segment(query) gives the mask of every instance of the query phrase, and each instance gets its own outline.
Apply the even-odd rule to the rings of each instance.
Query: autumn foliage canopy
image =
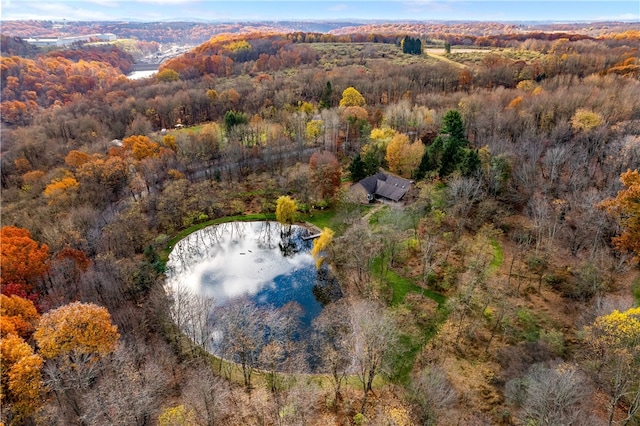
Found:
[[[614,238],[613,241],[617,248],[622,251],[630,251],[636,254],[636,260],[640,260],[640,174],[638,170],[629,170],[621,175],[620,179],[625,188],[618,192],[616,198],[607,200],[602,204],[610,213],[616,217],[623,230],[622,234]]]
[[[70,355],[99,356],[107,354],[115,349],[119,336],[116,326],[111,323],[110,315],[106,308],[89,303],[75,302],[50,311],[44,314],[34,335],[40,349],[40,354],[45,358],[55,358],[59,356]]]
[[[32,239],[30,232],[26,229],[10,226],[5,226],[0,229],[0,239],[2,243],[0,249],[1,282],[4,284],[11,282],[24,283],[32,283],[43,276],[48,271],[49,249],[46,244],[40,244]]]

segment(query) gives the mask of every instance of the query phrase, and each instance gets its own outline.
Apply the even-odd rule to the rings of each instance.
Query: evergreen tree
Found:
[[[449,110],[443,118],[440,134],[430,146],[425,151],[420,165],[418,169],[417,177],[421,178],[429,172],[436,169],[441,177],[447,176],[457,170],[461,172],[464,176],[471,176],[480,166],[480,159],[477,151],[469,148],[469,142],[465,137],[465,128],[460,113],[456,110]]]
[[[416,38],[414,42],[414,51],[413,53],[417,55],[421,55],[422,53],[422,43],[420,39]]]
[[[463,147],[460,141],[452,137],[448,137],[444,145],[440,164],[439,173],[441,177],[447,176],[457,169],[464,159],[464,154]]]
[[[460,170],[464,177],[468,177],[472,176],[481,166],[481,161],[477,150],[466,148],[463,162],[460,166]]]
[[[431,159],[429,147],[426,147],[415,175],[415,178],[418,180],[424,179],[426,177],[427,173],[431,171],[436,169]]]
[[[448,134],[449,138],[453,138],[457,141],[464,142],[465,146],[468,145],[468,141],[466,141],[464,133],[465,133],[464,125],[459,111],[455,110],[450,110],[444,115],[440,134]]]
[[[370,176],[378,173],[380,167],[384,158],[384,152],[377,149],[370,149],[365,152],[363,159],[365,176]]]
[[[352,182],[358,182],[368,176],[365,170],[365,164],[360,154],[358,154],[352,161],[349,166],[349,170]]]
[[[323,91],[320,99],[319,106],[322,109],[331,108],[332,106],[332,99],[333,91],[331,83],[328,80]]]
[[[406,36],[401,40],[401,45],[403,53],[419,55],[422,54],[422,44],[420,39]]]
[[[246,114],[242,112],[237,112],[234,110],[230,110],[225,113],[224,118],[224,122],[226,131],[228,132],[234,127],[241,124],[248,124],[248,119]]]

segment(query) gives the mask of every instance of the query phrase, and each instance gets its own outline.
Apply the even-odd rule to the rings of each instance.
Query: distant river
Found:
[[[129,79],[135,80],[149,77],[157,73],[157,70],[146,70],[144,71],[134,71],[127,75],[125,76]]]

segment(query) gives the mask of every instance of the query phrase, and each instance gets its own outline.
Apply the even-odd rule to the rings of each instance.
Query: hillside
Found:
[[[640,422],[640,272],[639,268],[640,62],[637,35],[624,24],[603,24],[584,32],[581,25],[544,26],[480,23],[349,24],[286,22],[214,27],[199,23],[157,24],[74,23],[68,31],[118,32],[156,43],[179,37],[201,44],[163,64],[156,76],[135,81],[124,77],[133,57],[116,46],[82,46],[54,52],[33,51],[19,41],[2,37],[13,56],[2,56],[1,254],[2,418],[3,424],[386,425],[428,425],[635,424]],[[301,314],[297,306],[264,307],[242,299],[221,307],[208,297],[166,287],[166,258],[179,240],[207,226],[235,221],[267,219],[299,224],[320,234],[313,256],[320,267],[313,294],[325,307],[312,325],[313,341],[308,345],[296,339]],[[51,30],[49,22],[5,26],[2,31],[15,36]],[[369,194],[354,183],[373,175],[376,191],[384,178],[393,188]],[[407,42],[420,46],[417,54],[403,52]],[[208,353],[215,344],[227,361]],[[283,233],[281,251],[291,250]]]

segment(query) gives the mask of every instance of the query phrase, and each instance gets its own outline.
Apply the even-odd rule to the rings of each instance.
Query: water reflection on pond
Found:
[[[175,245],[167,263],[167,283],[170,288],[186,289],[195,294],[214,298],[214,306],[221,306],[233,299],[248,297],[256,304],[280,307],[291,301],[297,302],[303,309],[302,323],[308,326],[313,318],[321,312],[322,304],[318,301],[338,297],[339,289],[336,284],[328,291],[325,285],[326,275],[317,273],[314,260],[310,254],[311,240],[304,241],[302,237],[309,235],[309,231],[298,226],[286,227],[276,222],[232,222],[211,226],[193,233]]]

